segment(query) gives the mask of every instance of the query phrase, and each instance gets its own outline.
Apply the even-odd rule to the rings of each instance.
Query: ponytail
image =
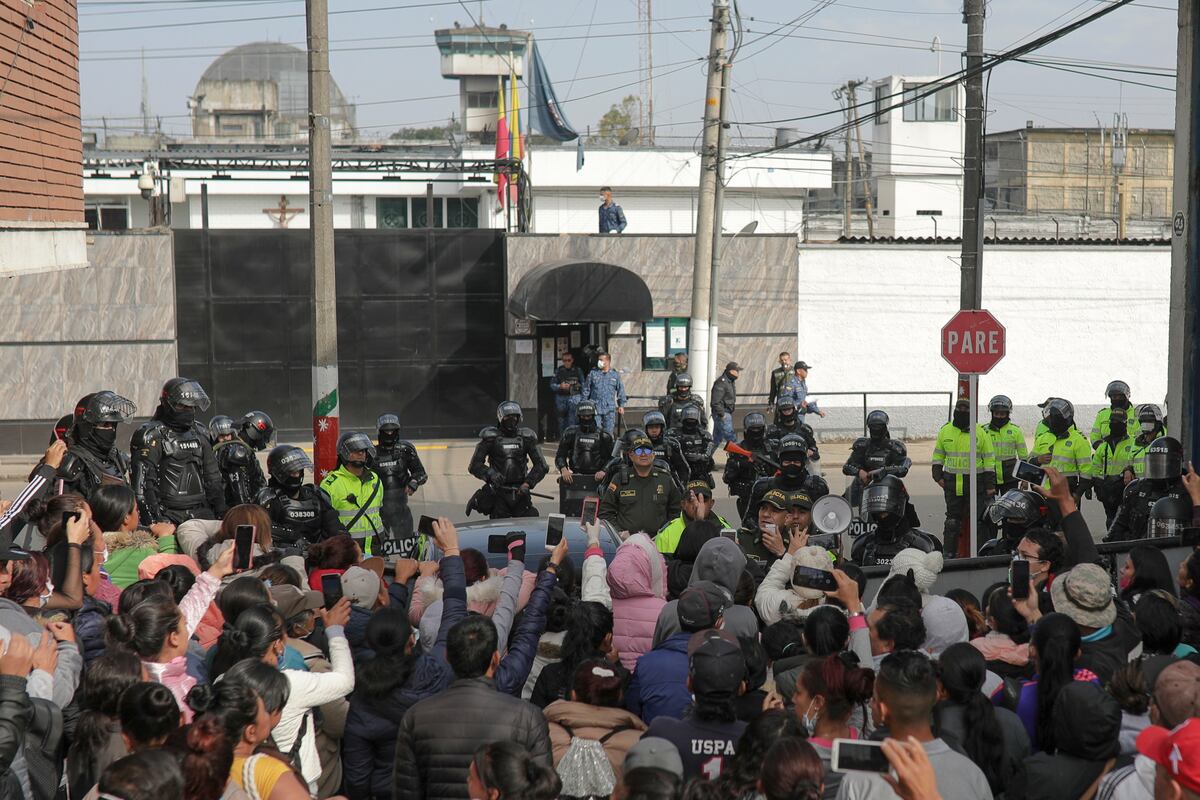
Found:
[[[561,780],[555,770],[533,759],[525,748],[511,741],[503,740],[482,746],[476,751],[473,762],[476,772],[485,788],[497,790],[501,800],[555,800],[562,788]]]

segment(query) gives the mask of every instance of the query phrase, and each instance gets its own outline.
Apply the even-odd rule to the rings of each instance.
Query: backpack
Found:
[[[29,800],[55,800],[61,781],[61,768],[63,761],[64,718],[62,710],[49,700],[31,698],[33,715],[26,730],[24,752],[32,796]]]
[[[623,725],[612,730],[598,740],[582,738],[575,735],[572,728],[558,722],[571,738],[568,748],[564,753],[556,768],[562,784],[561,798],[604,798],[610,796],[616,785],[616,778],[603,744],[620,732],[633,729],[631,725]]]

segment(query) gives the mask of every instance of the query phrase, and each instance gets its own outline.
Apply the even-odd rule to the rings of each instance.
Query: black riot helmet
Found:
[[[596,408],[595,403],[589,400],[586,400],[579,403],[576,409],[576,416],[579,428],[584,432],[590,433],[595,431],[595,426]]]
[[[690,394],[693,384],[693,379],[687,372],[678,374],[675,383],[675,393],[681,397],[685,397]]]
[[[889,438],[888,428],[889,418],[886,412],[879,410],[874,410],[868,414],[866,421],[867,428],[871,439],[878,441]]]
[[[816,475],[808,475],[803,482],[803,491],[808,494],[811,499],[814,503],[821,498],[829,494],[830,490],[827,482],[823,477]]]
[[[216,415],[210,421],[208,425],[208,429],[210,441],[214,445],[235,435],[234,420],[230,417],[226,415]]]
[[[761,441],[765,435],[766,422],[765,417],[762,413],[756,412],[752,412],[745,415],[743,422],[743,426],[746,439],[753,442]]]
[[[899,478],[888,474],[873,482],[863,489],[860,505],[860,513],[882,526],[892,527],[886,523],[902,518],[907,508],[908,495],[903,483]]]
[[[655,439],[661,438],[666,429],[666,423],[664,415],[660,411],[652,410],[647,412],[643,415],[642,424],[645,431],[650,438]],[[659,426],[660,429],[657,436],[650,433],[651,426]]]
[[[1129,408],[1130,387],[1126,382],[1118,380],[1114,380],[1107,385],[1105,393],[1113,407]]]
[[[787,421],[795,419],[797,411],[797,405],[794,399],[789,397],[777,399],[775,408],[778,421]]]
[[[377,428],[378,444],[383,447],[389,447],[394,446],[399,442],[400,424],[398,415],[393,413],[386,413],[378,417],[377,422]]]
[[[297,489],[303,484],[303,471],[315,469],[313,463],[307,454],[301,448],[291,445],[278,445],[271,450],[267,459],[267,466],[270,477],[278,484],[288,489]]]
[[[523,419],[523,413],[520,405],[512,400],[502,402],[498,407],[496,413],[499,426],[502,432],[508,435],[514,435],[518,430]]]
[[[1144,433],[1153,433],[1162,429],[1164,422],[1164,416],[1160,407],[1154,404],[1142,404],[1137,407],[1137,417],[1141,431]]]
[[[1178,497],[1169,495],[1159,499],[1151,506],[1146,535],[1151,538],[1174,536],[1180,536],[1184,528],[1191,526],[1193,510],[1192,504],[1188,501]]]
[[[1183,447],[1178,439],[1168,436],[1162,436],[1152,441],[1145,453],[1144,460],[1144,477],[1153,480],[1174,480],[1181,477],[1183,470]]]
[[[803,437],[795,434],[790,434],[783,437],[780,441],[778,452],[781,468],[781,472],[786,478],[797,479],[801,478],[805,475],[808,457],[807,452],[807,444]]]
[[[251,411],[244,415],[240,422],[240,436],[243,441],[257,451],[262,451],[268,447],[275,436],[275,427],[269,415],[261,411]]]
[[[1051,398],[1043,407],[1043,418],[1049,430],[1057,435],[1065,434],[1074,423],[1074,411],[1073,404],[1063,398]]]
[[[117,424],[128,421],[136,412],[136,405],[131,401],[109,390],[105,390],[88,396],[81,402],[82,412],[78,414],[74,428],[75,441],[98,455],[106,456],[115,445]]]
[[[1041,494],[1032,491],[1012,489],[995,499],[989,508],[987,513],[992,522],[999,526],[1007,526],[1025,528],[1044,524],[1049,510]]]
[[[996,395],[991,398],[988,404],[989,411],[995,416],[998,412],[1005,412],[1006,415],[1011,413],[1013,409],[1013,402],[1008,396],[1002,395]]]
[[[700,429],[701,419],[700,409],[694,405],[689,405],[682,410],[680,418],[682,428],[689,432],[695,432]]]
[[[366,465],[366,460],[375,457],[376,451],[370,439],[365,433],[354,431],[348,431],[339,436],[337,446],[338,456],[342,463],[361,467]],[[359,452],[365,452],[368,458],[360,460],[350,458]]]
[[[167,381],[163,386],[160,398],[160,403],[155,416],[170,427],[180,431],[186,431],[194,424],[197,411],[206,411],[210,405],[209,397],[198,382],[184,377],[176,377]]]

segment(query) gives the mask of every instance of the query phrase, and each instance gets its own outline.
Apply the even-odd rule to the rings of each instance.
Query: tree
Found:
[[[613,104],[610,108],[601,118],[598,124],[598,138],[603,143],[625,145],[635,143],[640,137],[639,133],[635,127],[633,121],[639,109],[639,101],[636,96],[628,95],[618,104]]]

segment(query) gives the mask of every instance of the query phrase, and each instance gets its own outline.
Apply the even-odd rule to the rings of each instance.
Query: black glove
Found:
[[[506,534],[506,543],[510,561],[517,561],[524,562],[526,553],[526,536],[524,532],[520,531],[511,531]]]

